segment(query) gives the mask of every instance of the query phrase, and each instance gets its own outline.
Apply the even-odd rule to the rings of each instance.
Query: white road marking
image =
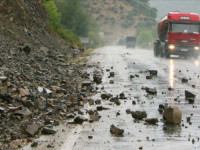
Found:
[[[82,126],[77,126],[79,127],[76,127],[73,129],[71,131],[68,135],[67,139],[65,140],[63,145],[61,149],[59,150],[72,150],[74,146],[75,144],[76,146],[76,142],[79,136],[78,132],[79,133],[80,133],[82,129]],[[73,133],[76,132],[76,134]]]

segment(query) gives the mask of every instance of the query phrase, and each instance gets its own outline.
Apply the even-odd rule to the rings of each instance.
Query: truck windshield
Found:
[[[173,32],[178,33],[176,32],[181,33],[199,33],[200,32],[200,28],[199,24],[182,24],[172,23],[171,26],[171,32]]]

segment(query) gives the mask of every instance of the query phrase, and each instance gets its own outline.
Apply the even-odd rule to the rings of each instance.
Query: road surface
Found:
[[[83,125],[70,125],[73,131],[66,132],[61,145],[55,149],[68,150],[136,150],[141,147],[145,150],[172,150],[170,149],[183,150],[200,149],[200,144],[199,140],[200,134],[200,81],[199,77],[200,71],[199,60],[190,59],[172,58],[170,59],[154,57],[152,50],[134,49],[127,49],[124,47],[118,46],[112,46],[99,49],[95,51],[89,60],[88,64],[99,64],[104,73],[103,78],[103,84],[96,86],[99,87],[98,94],[91,97],[95,100],[100,99],[101,93],[106,92],[113,94],[115,96],[123,92],[127,98],[126,100],[120,100],[122,105],[118,106],[114,105],[107,100],[102,100],[102,106],[111,109],[98,112],[101,116],[99,122],[90,123],[85,121]],[[179,125],[165,125],[162,121],[162,115],[158,111],[159,104],[171,106],[177,106],[182,112],[182,123]],[[134,111],[138,110],[147,112],[147,118],[158,118],[160,122],[156,125],[146,125],[144,121],[135,121],[130,114],[126,114],[126,109],[129,108]],[[110,125],[113,124],[124,130],[123,136],[115,136],[110,133]],[[185,98],[185,90],[188,90],[196,94],[195,104],[190,104]],[[140,89],[143,86],[153,88],[155,87],[158,92],[156,96],[148,96],[145,90]],[[149,80],[145,79],[148,74],[147,70],[158,70],[158,75]],[[114,78],[108,78],[109,74],[106,70],[107,68],[116,73]],[[94,109],[97,107],[86,104],[84,109]],[[182,83],[182,78],[190,79],[188,83]],[[130,75],[136,75],[136,74],[140,76],[130,80]],[[189,124],[186,120],[187,117],[191,117],[191,123]],[[89,68],[88,72],[92,73],[96,68]],[[134,99],[138,103],[135,105],[131,105]],[[168,87],[174,88],[175,89],[169,92]],[[114,80],[114,84],[109,83],[110,79]],[[88,136],[93,136],[93,139],[88,139]],[[115,115],[118,111],[121,115]],[[191,143],[194,138],[195,142]],[[104,90],[100,90],[103,86]]]

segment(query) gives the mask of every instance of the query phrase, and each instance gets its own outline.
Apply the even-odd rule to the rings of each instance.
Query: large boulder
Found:
[[[136,119],[140,120],[147,117],[147,115],[145,111],[132,111],[131,114],[134,119]]]
[[[121,135],[125,132],[124,131],[123,129],[119,129],[119,128],[113,125],[110,126],[110,131],[112,134]]]
[[[163,115],[163,119],[165,123],[174,124],[180,124],[181,122],[182,117],[182,113],[178,107],[167,107],[169,108],[165,108],[164,111]]]

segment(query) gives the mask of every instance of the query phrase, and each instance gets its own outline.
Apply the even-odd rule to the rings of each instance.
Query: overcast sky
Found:
[[[200,0],[150,0],[150,4],[153,8],[154,7],[158,9],[158,15],[157,19],[159,20],[170,11],[174,11],[178,10],[180,12],[186,12],[199,13],[200,15]]]

